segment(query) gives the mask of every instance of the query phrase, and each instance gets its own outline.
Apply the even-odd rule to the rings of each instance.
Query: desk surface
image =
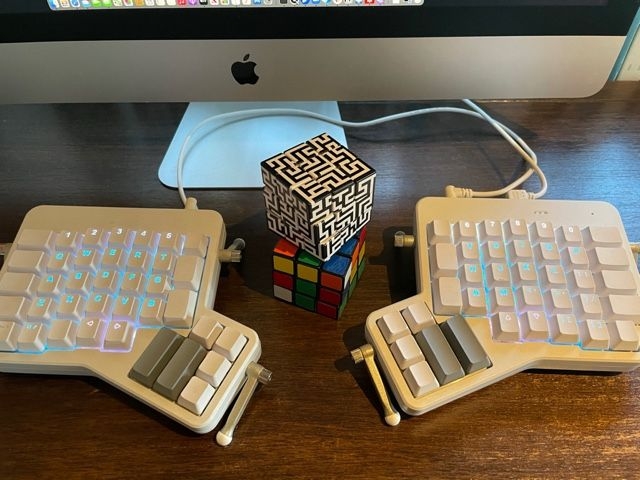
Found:
[[[342,317],[336,322],[272,299],[270,253],[276,237],[267,230],[261,191],[194,191],[200,207],[219,210],[228,225],[228,238],[243,237],[248,242],[243,263],[226,270],[218,291],[215,309],[257,330],[263,343],[262,363],[274,372],[272,384],[258,391],[237,430],[233,445],[226,449],[216,446],[213,434],[195,435],[97,379],[0,374],[0,478],[124,478],[181,476],[185,478],[433,478],[568,477],[637,478],[640,455],[640,371],[617,375],[600,375],[529,372],[516,375],[420,417],[406,417],[397,428],[385,427],[371,382],[362,366],[353,366],[347,352],[364,342],[363,324],[369,312],[416,293],[411,251],[395,252],[391,240],[396,229],[411,230],[414,205],[422,196],[441,195],[446,183],[490,190],[511,180],[523,167],[516,155],[490,128],[475,120],[449,115],[416,118],[362,131],[348,130],[348,146],[378,171],[374,212],[368,228],[368,266]],[[26,211],[39,204],[75,204],[180,208],[178,194],[157,182],[157,167],[186,106],[179,104],[140,105],[0,106],[0,242],[11,242]],[[640,83],[611,84],[597,97],[579,100],[483,103],[489,112],[523,136],[535,150],[551,184],[546,199],[601,199],[618,207],[631,240],[640,241],[640,213],[637,190],[640,183]],[[414,104],[344,104],[342,108],[344,118],[363,119],[418,106]]]

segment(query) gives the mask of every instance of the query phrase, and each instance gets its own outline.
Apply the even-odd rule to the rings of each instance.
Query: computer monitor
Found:
[[[640,0],[1,0],[0,5],[0,103],[85,102],[146,102],[375,100],[476,99],[498,98],[585,97],[598,91],[607,80],[640,4]],[[291,124],[276,126],[281,134]]]

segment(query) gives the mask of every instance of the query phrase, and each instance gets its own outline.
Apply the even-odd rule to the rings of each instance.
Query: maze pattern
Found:
[[[373,203],[376,171],[325,132],[261,163],[268,228],[298,246],[322,260],[326,260],[338,251],[342,245],[370,220]]]
[[[283,238],[279,240],[273,250],[273,274],[274,296],[284,301],[331,318],[337,319],[343,311],[365,267],[365,246],[366,230],[362,229],[347,241],[336,254],[324,262]]]

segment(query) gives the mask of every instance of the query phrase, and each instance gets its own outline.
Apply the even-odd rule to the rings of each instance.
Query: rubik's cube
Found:
[[[344,146],[325,133],[315,137],[261,163],[268,228],[322,261],[329,259],[370,220],[372,208],[376,172]]]
[[[338,319],[344,309],[365,267],[365,244],[366,230],[362,229],[342,246],[337,253],[324,262],[283,238],[278,241],[273,251],[273,272],[274,296],[284,301],[331,318]]]

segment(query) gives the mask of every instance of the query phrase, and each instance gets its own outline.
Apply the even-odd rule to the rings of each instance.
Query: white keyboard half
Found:
[[[416,205],[414,232],[417,285],[417,295],[373,312],[366,319],[365,333],[393,393],[403,411],[412,415],[419,415],[523,370],[533,368],[568,370],[624,372],[640,367],[640,278],[619,214],[611,205],[600,202],[488,199],[423,198]]]
[[[247,379],[247,369],[261,357],[260,339],[253,330],[212,310],[220,272],[220,253],[224,248],[226,232],[222,217],[216,211],[58,206],[39,206],[27,214],[0,271],[0,372],[92,375],[100,378],[194,431],[204,433],[214,429]]]

